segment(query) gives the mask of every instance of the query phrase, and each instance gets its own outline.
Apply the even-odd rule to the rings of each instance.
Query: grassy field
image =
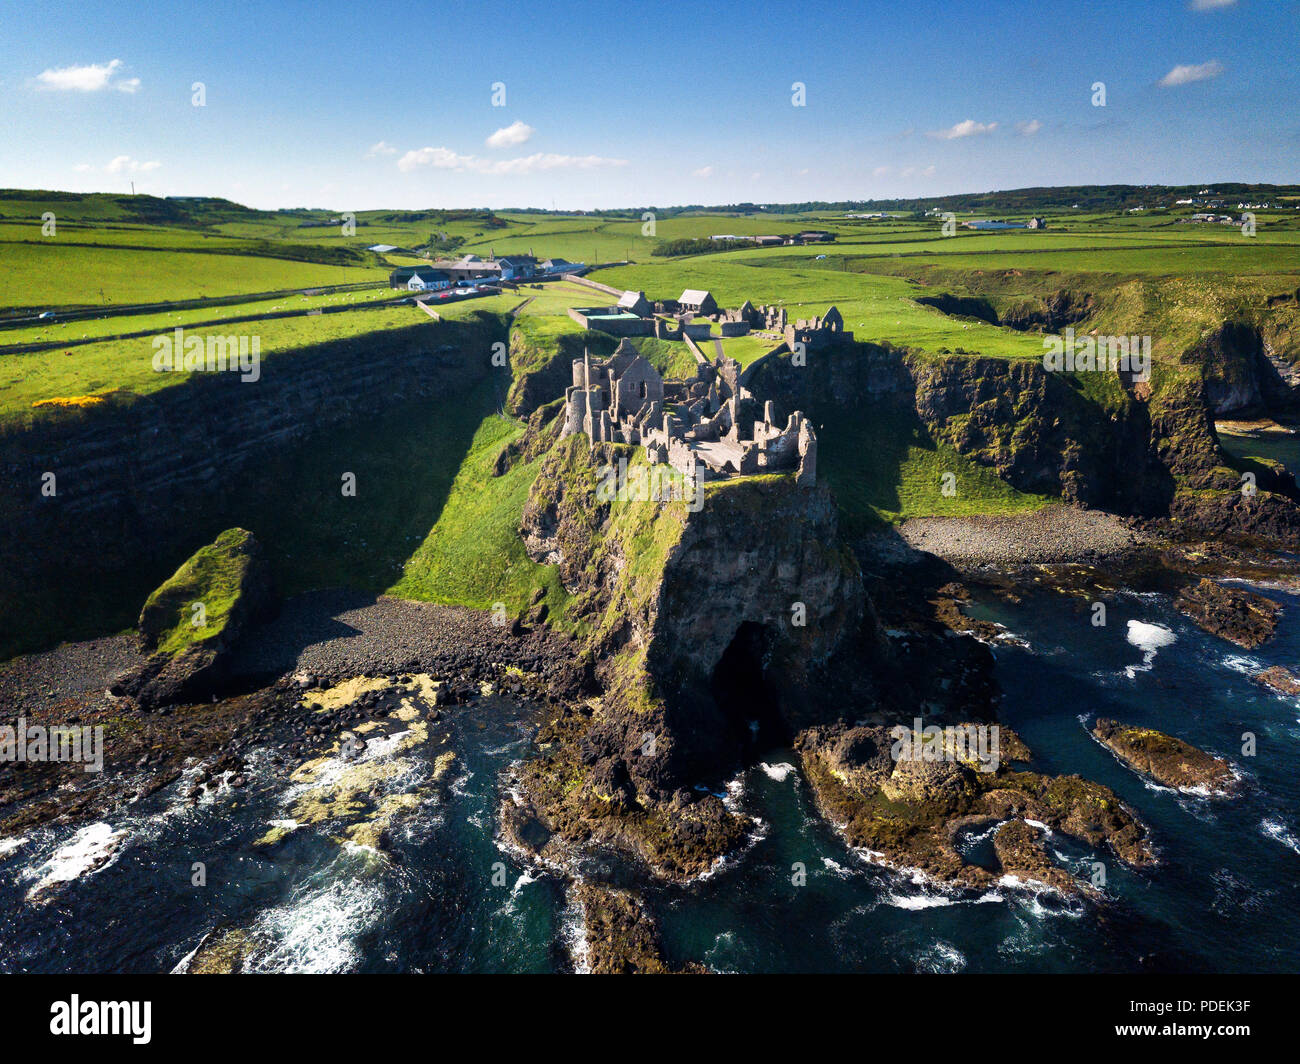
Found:
[[[568,596],[560,584],[557,569],[530,561],[517,531],[522,512],[542,459],[518,465],[498,478],[492,472],[500,451],[522,431],[522,425],[511,419],[490,415],[480,423],[433,526],[405,565],[401,578],[388,590],[391,594],[428,601],[492,609],[500,602],[511,616],[527,605],[536,589],[542,589],[551,614],[558,619]]]
[[[49,309],[157,302],[274,291],[289,288],[349,284],[386,278],[388,270],[377,266],[338,266],[265,256],[173,250],[169,248],[125,247],[74,244],[53,240],[48,243],[0,242],[0,266],[7,282],[0,289],[0,309],[19,308]]]
[[[284,312],[353,307],[390,300],[402,294],[386,287],[309,296],[302,293],[224,305],[146,314],[108,315],[70,320],[50,320],[31,325],[0,330],[0,349],[20,345],[40,343],[58,343],[77,344],[96,339],[110,339],[128,334],[149,331],[157,333],[171,329],[240,318],[252,318]]]
[[[325,211],[262,212],[214,201],[158,201],[145,197],[0,193],[0,310],[190,299],[385,279],[390,265],[421,259],[367,252],[372,243],[422,248],[432,237],[459,254],[524,252],[587,262],[634,260],[593,276],[615,287],[644,289],[651,299],[676,298],[684,288],[708,288],[724,307],[750,301],[783,305],[791,319],[820,315],[834,304],[858,340],[894,344],[933,358],[959,352],[1011,360],[1041,360],[1043,335],[946,313],[918,300],[946,293],[981,300],[998,315],[1068,290],[1094,298],[1087,328],[1152,335],[1162,381],[1197,372],[1186,354],[1223,321],[1273,322],[1271,341],[1284,353],[1300,341],[1300,309],[1288,304],[1264,311],[1269,297],[1300,290],[1300,212],[1260,212],[1258,236],[1246,238],[1236,228],[1179,224],[1174,213],[1051,212],[1047,231],[941,232],[937,218],[848,219],[841,214],[698,213],[658,218],[650,234],[638,218],[480,211],[362,211],[351,234]],[[430,402],[395,399],[389,413],[272,454],[239,497],[217,497],[180,517],[183,530],[164,556],[142,556],[112,575],[69,571],[67,588],[15,593],[10,612],[26,621],[28,646],[132,624],[145,596],[195,549],[226,528],[245,527],[259,536],[285,593],[335,586],[518,612],[540,588],[556,619],[568,599],[553,570],[528,560],[516,530],[539,461],[494,476],[497,457],[524,429],[501,413],[501,389],[495,386]],[[329,341],[432,325],[421,308],[405,306],[270,319],[281,311],[365,306],[393,295],[375,291],[243,301],[233,305],[30,325],[0,332],[0,430],[13,431],[115,391],[147,394],[182,383],[187,374],[154,372],[152,337],[124,338],[129,332],[165,333],[176,327],[259,336],[264,373],[277,373],[277,360]],[[1045,505],[931,439],[919,422],[894,412],[809,410],[819,429],[819,468],[835,492],[848,532],[861,531],[909,517],[1020,512]],[[515,314],[515,373],[545,365],[559,346],[613,350],[613,337],[584,338],[568,308],[608,304],[614,297],[564,281],[436,308],[445,319]],[[835,244],[739,249],[671,259],[652,254],[662,241],[734,234],[792,233],[807,228],[832,230]],[[639,337],[634,343],[662,372],[692,376],[695,362],[684,344]],[[744,336],[722,341],[723,351],[747,365],[776,344]],[[1102,408],[1117,395],[1113,378],[1093,377],[1079,383]],[[357,472],[357,497],[339,495],[338,469]],[[58,236],[42,238],[39,217],[48,208],[58,215]],[[61,340],[49,351],[18,353],[5,347]],[[94,530],[85,531],[85,558],[95,557]]]
[[[55,399],[94,399],[119,390],[144,395],[183,383],[192,374],[184,371],[158,372],[153,368],[154,346],[152,336],[112,340],[29,353],[5,354],[0,350],[0,424],[29,420],[55,408],[48,406],[35,407],[35,403]],[[260,338],[261,372],[274,372],[275,360],[330,340],[431,324],[431,320],[415,306],[399,306],[347,313],[294,317],[241,323],[227,328],[205,329],[203,333],[237,334]],[[170,327],[158,330],[166,335]]]

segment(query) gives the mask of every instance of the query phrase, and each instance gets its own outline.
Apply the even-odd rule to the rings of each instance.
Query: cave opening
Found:
[[[747,755],[757,754],[776,745],[786,745],[791,739],[790,731],[782,716],[777,695],[767,678],[767,661],[776,635],[768,625],[751,621],[744,621],[716,665],[711,678],[711,692],[718,708]]]

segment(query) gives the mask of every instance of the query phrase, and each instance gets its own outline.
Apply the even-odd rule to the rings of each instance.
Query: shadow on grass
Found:
[[[835,404],[811,413],[819,435],[818,468],[835,493],[844,533],[851,537],[878,530],[902,518],[1019,512],[1039,508],[1046,499],[1017,491],[991,471],[958,454],[951,447],[936,442],[914,412],[889,402],[872,402],[856,408]]]
[[[346,588],[378,594],[400,577],[404,564],[437,521],[478,426],[498,403],[497,384],[489,379],[472,390],[432,400],[395,401],[383,414],[324,430],[278,452],[267,445],[264,458],[206,496],[189,494],[176,502],[168,517],[173,533],[164,540],[145,540],[133,514],[90,527],[66,530],[57,565],[36,571],[11,554],[0,567],[0,661],[63,641],[85,639],[133,627],[145,597],[199,547],[212,541],[224,529],[238,526],[252,531],[265,549],[279,591],[286,596],[321,588]],[[344,475],[355,477],[355,494],[344,495]]]

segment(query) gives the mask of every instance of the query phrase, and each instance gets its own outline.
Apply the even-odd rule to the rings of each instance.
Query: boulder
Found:
[[[238,528],[224,531],[213,543],[197,550],[174,574],[150,595],[141,612],[138,625],[141,650],[150,654],[144,665],[117,678],[110,689],[115,694],[131,695],[145,709],[181,702],[203,700],[213,695],[223,680],[231,648],[249,625],[268,613],[274,602],[270,569],[253,534]]]

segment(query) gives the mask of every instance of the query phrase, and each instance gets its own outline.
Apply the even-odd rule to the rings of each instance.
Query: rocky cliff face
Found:
[[[1276,365],[1270,360],[1264,339],[1258,328],[1243,322],[1227,322],[1211,332],[1183,355],[1184,361],[1201,367],[1205,388],[1205,398],[1215,415],[1279,410],[1296,403],[1295,390],[1284,381]]]
[[[826,713],[826,674],[836,654],[872,639],[871,619],[856,561],[838,539],[834,504],[825,488],[802,489],[788,476],[768,476],[710,485],[698,513],[680,501],[599,501],[597,486],[602,468],[630,459],[630,480],[649,469],[630,447],[605,446],[588,453],[585,437],[571,437],[558,443],[544,464],[523,517],[521,534],[533,559],[558,565],[565,585],[576,597],[571,611],[590,628],[587,644],[603,685],[621,710],[610,714],[588,735],[588,747],[625,763],[632,778],[655,791],[667,791],[737,763],[751,719],[791,734]],[[744,687],[751,679],[767,693],[768,702],[746,704]],[[656,756],[642,756],[646,733],[655,735]]]
[[[1258,495],[1242,499],[1239,472],[1228,465],[1214,433],[1212,409],[1198,373],[1170,371],[1158,388],[1114,380],[1104,402],[1092,397],[1066,376],[1049,373],[1036,361],[1015,362],[966,354],[924,356],[869,344],[854,344],[819,352],[806,367],[793,366],[788,357],[769,358],[759,367],[750,386],[776,398],[786,408],[801,408],[814,414],[834,408],[863,411],[882,403],[918,418],[932,438],[987,467],[1020,490],[1057,496],[1071,503],[1139,517],[1174,517],[1191,530],[1219,534],[1230,532],[1284,538],[1300,530],[1300,512],[1293,484],[1285,477],[1258,470]]]
[[[626,459],[630,484],[652,469],[634,448],[604,444],[590,451],[585,436],[560,439],[544,462],[523,515],[521,534],[532,558],[557,566],[573,598],[570,620],[581,623],[586,654],[601,692],[585,714],[569,714],[542,729],[547,755],[521,769],[520,803],[505,817],[509,832],[523,845],[537,836],[545,840],[533,849],[600,842],[636,851],[654,867],[672,874],[697,874],[744,836],[744,821],[696,784],[715,789],[741,765],[757,731],[789,738],[810,723],[838,719],[855,697],[869,702],[871,677],[862,664],[885,652],[853,553],[839,543],[834,505],[826,489],[800,489],[787,474],[712,484],[694,513],[684,500],[604,499],[598,487],[603,471]],[[854,667],[836,668],[842,657]]]
[[[185,382],[145,396],[121,395],[85,410],[12,428],[0,436],[0,533],[7,545],[0,568],[0,630],[21,623],[21,601],[38,597],[76,570],[85,581],[87,595],[100,593],[98,575],[154,555],[180,562],[172,545],[184,514],[223,492],[238,493],[242,479],[256,475],[260,460],[273,450],[301,442],[317,431],[379,414],[399,397],[446,396],[469,388],[489,374],[491,342],[504,338],[504,321],[484,315],[465,322],[421,323],[406,329],[336,341],[296,353],[266,358],[258,382],[241,383],[235,374],[195,374]],[[46,473],[55,474],[56,496],[41,493]]]

